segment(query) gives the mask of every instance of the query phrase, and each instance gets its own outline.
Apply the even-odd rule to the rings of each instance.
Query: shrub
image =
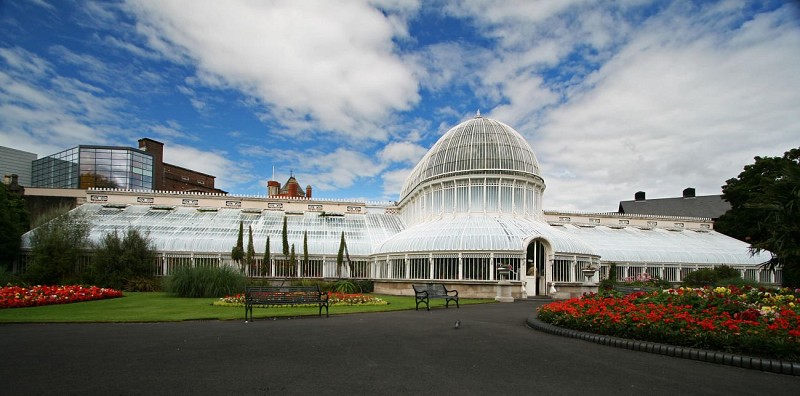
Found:
[[[80,259],[85,253],[85,249],[89,246],[90,223],[86,215],[78,210],[73,210],[51,220],[35,229],[31,236],[31,260],[28,266],[26,276],[32,284],[63,284],[77,279]]]
[[[152,280],[154,272],[154,263],[156,252],[148,236],[144,236],[134,229],[130,229],[121,239],[116,231],[106,234],[100,243],[96,246],[94,256],[92,260],[92,268],[91,283],[120,290],[137,291],[147,291],[145,290],[131,290],[127,286],[136,287],[142,286],[146,289],[153,288],[145,284],[154,284]]]
[[[358,286],[353,282],[349,280],[343,280],[345,279],[337,281],[334,285],[334,291],[341,293],[350,294],[360,292]]]
[[[703,269],[695,270],[686,275],[683,279],[683,284],[687,286],[694,287],[712,286],[717,279],[715,271],[712,269],[705,268]]]
[[[237,269],[225,266],[223,267],[184,267],[176,269],[171,276],[165,278],[164,290],[172,294],[183,297],[222,297],[243,292],[246,283],[246,279],[242,273]]]
[[[684,285],[693,287],[714,286],[724,286],[732,284],[737,285],[754,285],[758,282],[749,282],[742,280],[739,271],[728,266],[721,265],[714,268],[705,268],[691,272],[684,277],[683,281]]]

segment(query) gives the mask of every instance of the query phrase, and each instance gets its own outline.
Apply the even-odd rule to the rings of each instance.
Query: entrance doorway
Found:
[[[527,296],[547,295],[547,289],[545,273],[546,266],[547,248],[546,241],[539,239],[534,239],[527,245],[526,261],[525,284],[526,292]]]

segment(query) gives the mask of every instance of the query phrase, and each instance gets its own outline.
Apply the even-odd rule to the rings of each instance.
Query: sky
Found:
[[[140,137],[165,142],[163,161],[216,176],[216,186],[233,194],[264,195],[269,178],[284,182],[292,173],[303,186],[311,184],[315,198],[345,198],[375,201],[396,201],[405,178],[433,144],[451,128],[479,113],[510,125],[527,139],[538,158],[545,183],[544,209],[572,211],[616,211],[620,200],[631,200],[637,191],[646,191],[648,199],[680,196],[685,187],[694,187],[699,195],[721,194],[721,187],[758,156],[778,156],[800,145],[800,7],[791,1],[651,1],[535,0],[413,1],[392,0],[292,1],[132,0],[128,1],[0,0],[0,145],[46,156],[80,144],[137,147]]]

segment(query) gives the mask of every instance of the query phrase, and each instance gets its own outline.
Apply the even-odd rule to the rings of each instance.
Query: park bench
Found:
[[[329,317],[328,311],[329,307],[328,293],[320,291],[319,286],[245,286],[245,320],[248,321],[248,312],[249,314],[249,320],[253,321],[253,306],[260,306],[317,304],[319,308],[319,317],[324,306],[326,312],[326,317]]]
[[[457,308],[460,308],[459,303],[457,290],[448,290],[443,283],[437,283],[435,284],[413,284],[412,286],[414,290],[416,299],[416,309],[417,311],[420,303],[425,303],[428,311],[430,311],[429,302],[430,304],[430,299],[445,299],[446,303],[446,308],[449,308],[449,303],[452,301],[456,302]]]

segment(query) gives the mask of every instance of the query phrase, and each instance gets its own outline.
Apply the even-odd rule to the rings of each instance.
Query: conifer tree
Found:
[[[249,226],[249,230],[248,243],[245,259],[246,264],[249,269],[252,270],[252,266],[254,261],[255,256],[255,252],[253,242],[253,237],[252,228],[253,227]]]
[[[296,267],[296,263],[295,246],[293,243],[291,246],[290,258],[289,259],[290,263],[289,274],[290,276],[294,276],[294,271]]]
[[[261,275],[266,276],[270,270],[271,258],[270,238],[271,237],[267,236],[265,247],[265,251],[264,256],[262,263]]]
[[[243,223],[244,222],[240,221],[239,231],[236,246],[233,247],[231,254],[231,258],[236,262],[241,265],[241,261],[244,255],[243,238]]]
[[[288,218],[284,217],[283,222],[282,234],[283,250],[283,255],[288,257],[289,253],[288,230],[287,223],[287,219]]]
[[[303,245],[304,252],[303,261],[303,266],[307,266],[309,262],[308,243],[308,235],[307,231],[304,232]]]

